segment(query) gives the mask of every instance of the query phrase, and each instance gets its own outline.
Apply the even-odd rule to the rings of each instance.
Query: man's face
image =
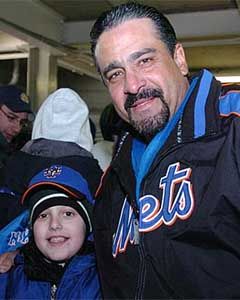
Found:
[[[0,131],[5,138],[9,142],[21,131],[22,127],[27,120],[27,113],[25,112],[14,112],[7,107],[6,105],[2,105],[0,108]]]
[[[121,117],[128,122],[147,138],[150,139],[160,130],[165,126],[169,119],[176,112],[184,97],[188,88],[188,80],[183,76],[188,74],[188,69],[183,49],[181,45],[177,44],[175,50],[174,57],[172,57],[164,43],[159,38],[151,20],[147,18],[129,20],[123,23],[110,30],[103,32],[99,38],[95,52],[97,62],[101,73],[112,98],[114,106]]]
[[[40,213],[33,226],[33,230],[35,242],[38,248],[46,258],[56,261],[68,260],[70,258],[78,252],[82,246],[84,242],[86,233],[86,227],[84,222],[82,218],[74,208],[67,206],[55,206],[47,209]]]

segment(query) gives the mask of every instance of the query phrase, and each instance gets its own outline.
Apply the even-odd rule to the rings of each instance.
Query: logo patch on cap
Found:
[[[20,98],[23,102],[28,103],[29,103],[29,99],[27,95],[25,93],[21,93]]]
[[[60,166],[51,166],[51,167],[44,170],[44,177],[49,178],[55,178],[59,175],[60,175],[62,171],[62,167]]]

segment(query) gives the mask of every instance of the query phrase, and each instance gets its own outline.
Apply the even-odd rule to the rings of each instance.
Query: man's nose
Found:
[[[129,71],[127,71],[125,75],[124,92],[126,94],[137,94],[142,88],[146,86],[146,81],[143,76],[143,75],[133,70]]]

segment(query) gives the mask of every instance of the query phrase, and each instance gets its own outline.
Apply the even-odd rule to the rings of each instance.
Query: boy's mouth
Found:
[[[52,237],[51,237],[47,239],[48,241],[49,242],[53,244],[63,243],[67,240],[70,239],[64,236],[54,236]]]

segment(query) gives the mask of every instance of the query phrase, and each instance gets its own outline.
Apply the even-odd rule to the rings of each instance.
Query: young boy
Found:
[[[55,165],[41,171],[33,177],[28,188],[23,195],[21,201],[25,205],[29,208],[29,226],[32,234],[29,242],[24,246],[15,260],[15,264],[9,272],[0,275],[0,299],[101,299],[98,276],[96,269],[95,258],[92,244],[89,240],[89,236],[92,232],[92,213],[93,201],[86,180],[76,171],[71,168],[61,165]]]

